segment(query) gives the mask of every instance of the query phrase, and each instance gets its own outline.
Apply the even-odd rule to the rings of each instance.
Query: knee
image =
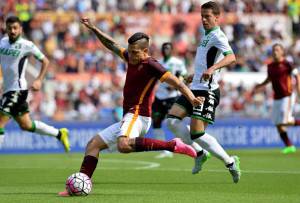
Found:
[[[101,147],[101,143],[99,143],[98,139],[98,135],[95,136],[91,139],[89,141],[86,147],[86,154],[95,154],[99,153],[99,151]]]
[[[170,117],[166,119],[168,129],[169,128],[170,129],[174,129],[176,126],[176,124],[177,126],[180,121],[179,119],[175,118],[170,118]]]
[[[129,144],[129,139],[127,138],[122,138],[118,140],[117,145],[118,151],[122,153],[127,153],[131,152],[131,148]]]
[[[30,122],[30,124],[25,122],[23,123],[19,123],[20,128],[23,130],[33,132],[32,124]]]
[[[204,130],[203,132],[192,132],[190,133],[191,137],[192,141],[193,140],[197,139],[201,137],[205,134]]]

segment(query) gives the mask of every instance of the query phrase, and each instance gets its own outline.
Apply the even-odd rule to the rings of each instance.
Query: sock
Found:
[[[221,145],[220,145],[214,137],[206,133],[205,134],[199,137],[194,140],[196,142],[202,147],[213,154],[216,157],[224,162],[225,164],[226,165],[230,164],[234,162],[234,159],[228,155]]]
[[[97,158],[93,156],[92,156],[89,155],[85,156],[80,169],[80,172],[85,174],[89,177],[91,178],[96,168],[98,162],[98,158]]]
[[[288,137],[287,132],[281,132],[280,135],[280,137],[286,146],[292,146],[293,145],[289,138]]]
[[[300,125],[300,119],[295,119],[295,121],[294,125],[296,126]]]
[[[0,128],[0,148],[1,148],[4,142],[4,129],[2,128]]]
[[[45,135],[57,137],[60,136],[59,130],[58,129],[53,127],[54,126],[50,126],[44,123],[44,122],[34,120],[32,126],[33,126],[32,128],[32,132],[34,132],[38,133],[42,135]]]
[[[153,131],[154,138],[158,140],[165,140],[165,134],[163,130],[164,129],[158,128],[154,128]]]
[[[196,143],[190,138],[190,133],[189,126],[185,125],[180,119],[172,117],[168,117],[170,118],[167,118],[167,125],[169,129],[176,137],[181,138],[183,142],[187,144],[192,146],[196,151],[197,152],[201,151],[204,149]]]
[[[166,141],[157,140],[148,138],[138,137],[136,138],[135,139],[135,151],[137,152],[148,151],[152,151],[165,150],[173,152],[175,147],[175,142],[173,141],[166,142]]]

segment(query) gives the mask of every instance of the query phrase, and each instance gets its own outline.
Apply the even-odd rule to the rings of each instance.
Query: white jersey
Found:
[[[164,62],[163,59],[159,61],[162,65],[165,68],[174,75],[178,76],[187,74],[187,71],[184,62],[180,59],[176,57],[173,56],[168,59],[168,60]],[[155,95],[158,99],[162,100],[176,97],[180,95],[179,91],[175,90],[169,90],[170,86],[166,83],[160,83]]]
[[[41,60],[45,57],[43,53],[33,44],[33,42],[27,40],[21,37],[15,42],[11,44],[8,37],[3,37],[0,42],[0,63],[2,68],[3,82],[3,93],[10,91],[27,90],[27,82],[25,78],[25,70],[27,65],[28,57],[33,54],[37,59]]]
[[[216,63],[223,59],[225,55],[232,54],[233,52],[230,46],[227,38],[223,32],[219,27],[216,27],[211,30],[206,32],[201,41],[200,45],[197,49],[196,55],[194,63],[195,68],[195,72],[191,86],[191,90],[216,90],[219,86],[218,82],[220,77],[220,69],[214,72],[211,79],[208,81],[200,81],[203,73],[209,68]]]

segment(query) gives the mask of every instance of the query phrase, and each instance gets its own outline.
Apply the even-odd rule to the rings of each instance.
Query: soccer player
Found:
[[[168,114],[167,123],[172,132],[179,137],[183,135],[187,137],[190,136],[192,140],[198,143],[199,145],[224,162],[232,177],[235,184],[240,180],[241,173],[239,165],[239,158],[236,156],[229,156],[216,139],[205,131],[208,125],[209,124],[214,124],[215,110],[219,102],[220,95],[218,81],[220,74],[220,69],[227,66],[236,61],[236,59],[230,46],[227,38],[218,25],[220,14],[220,7],[216,2],[210,1],[201,6],[201,13],[203,26],[205,30],[205,35],[202,37],[201,42],[197,49],[195,61],[195,73],[190,87],[193,93],[198,97],[204,97],[205,99],[203,104],[195,107],[191,106],[185,98],[181,96],[172,107]],[[201,152],[200,151],[195,161],[197,165],[193,168],[192,173],[195,174],[201,170],[202,165],[207,159],[207,154]],[[180,121],[187,116],[191,116],[190,130]]]
[[[44,135],[56,137],[63,145],[66,152],[70,151],[70,147],[68,139],[68,130],[64,128],[60,129],[55,128],[46,124],[41,121],[31,120],[27,101],[28,89],[27,82],[25,78],[25,72],[28,58],[31,54],[42,63],[41,70],[38,76],[34,81],[31,87],[31,90],[36,91],[40,90],[42,85],[42,81],[46,73],[49,62],[42,52],[30,41],[27,40],[22,37],[22,27],[21,22],[16,16],[9,16],[6,21],[6,30],[8,37],[3,37],[0,42],[0,63],[2,68],[3,78],[3,93],[0,105],[0,146],[4,143],[4,128],[10,119],[13,118],[19,125],[22,130],[38,133]]]
[[[296,152],[296,147],[292,143],[287,134],[286,126],[295,126],[300,125],[300,119],[295,119],[292,115],[295,102],[295,95],[293,92],[293,87],[291,82],[294,75],[297,85],[297,91],[300,95],[300,76],[298,70],[291,65],[285,58],[285,52],[283,46],[277,43],[272,46],[272,54],[273,62],[268,65],[267,77],[261,84],[257,84],[254,88],[254,93],[260,88],[266,85],[271,82],[274,94],[274,99],[272,113],[272,118],[273,122],[276,126],[278,132],[280,136],[286,147],[282,151],[283,154],[287,154]]]
[[[119,45],[109,36],[104,33],[90,22],[88,18],[82,18],[81,23],[95,34],[104,46],[123,59],[128,64],[124,89],[123,90],[123,108],[124,112],[122,121],[116,123],[108,127],[92,138],[87,145],[84,159],[81,166],[80,172],[81,172],[91,177],[97,165],[100,150],[102,150],[116,146],[119,152],[124,153],[161,150],[166,150],[177,153],[185,154],[196,158],[196,153],[194,149],[177,138],[167,142],[143,137],[148,130],[151,124],[151,108],[154,97],[154,88],[157,81],[166,82],[173,86],[181,92],[193,106],[197,106],[202,103],[202,99],[195,97],[188,87],[175,76],[162,67],[154,58],[148,55],[149,43],[149,39],[148,35],[139,32],[132,35],[128,40],[128,48],[127,50]],[[63,191],[58,194],[62,196],[68,196],[68,191]]]
[[[161,128],[163,120],[164,120],[168,111],[176,100],[180,95],[180,92],[173,87],[165,83],[160,83],[156,92],[154,102],[152,106],[153,134],[156,139],[164,140],[166,139],[165,134],[162,128]],[[180,59],[172,55],[173,53],[173,46],[171,42],[166,42],[162,44],[161,51],[163,57],[160,61],[163,67],[164,67],[170,72],[181,80],[187,75],[187,71],[184,62]],[[173,153],[165,150],[156,157],[157,158],[173,157]],[[193,142],[191,145],[197,151],[201,151],[202,149],[197,143]],[[186,143],[186,137],[179,137]]]

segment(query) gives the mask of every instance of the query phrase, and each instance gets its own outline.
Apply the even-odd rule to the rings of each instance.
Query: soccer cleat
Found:
[[[234,183],[238,183],[240,179],[241,176],[240,163],[239,157],[235,156],[231,157],[235,160],[234,161],[232,165],[228,167],[229,171],[232,176],[233,181]]]
[[[63,191],[58,193],[59,196],[63,197],[67,197],[72,196],[67,192],[69,191],[65,190]]]
[[[64,128],[61,128],[60,131],[61,134],[60,141],[63,145],[65,150],[65,152],[69,152],[70,150],[70,146],[68,136],[69,132],[68,129]]]
[[[297,152],[296,151],[296,147],[294,146],[289,146],[285,147],[281,152],[284,154],[288,154]]]
[[[175,138],[171,140],[175,142],[174,153],[178,153],[187,155],[193,157],[194,159],[197,155],[196,151],[190,146],[186,144],[179,138]]]
[[[158,159],[167,158],[172,158],[173,157],[173,153],[168,151],[164,151],[162,152],[156,156],[154,157]]]
[[[202,170],[202,166],[211,156],[212,155],[208,152],[203,152],[203,154],[199,156],[197,156],[194,160],[194,168],[192,170],[192,174],[196,174],[200,172]]]

